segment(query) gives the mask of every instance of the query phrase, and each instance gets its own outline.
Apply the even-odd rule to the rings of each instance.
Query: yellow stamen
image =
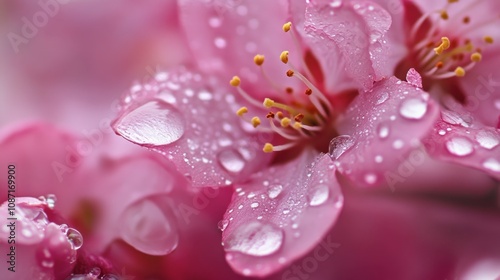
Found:
[[[454,74],[458,77],[462,77],[465,76],[466,72],[465,72],[464,68],[460,67],[457,67],[454,72],[456,73]]]
[[[283,51],[280,55],[280,60],[285,64],[289,63],[288,62],[288,58],[289,52],[287,51]]]
[[[439,55],[443,53],[443,51],[447,50],[450,46],[450,41],[448,37],[442,37],[441,40],[441,44],[436,48],[434,48],[435,53]]]
[[[485,42],[489,44],[492,44],[494,41],[492,37],[490,36],[485,36],[484,39]]]
[[[288,22],[284,24],[283,27],[283,31],[286,32],[290,31],[292,23],[290,22]]]
[[[230,81],[230,85],[236,87],[238,87],[240,85],[241,81],[239,77],[238,76],[234,76]]]
[[[293,124],[293,128],[297,130],[301,128],[301,126],[302,126],[300,122],[296,122]]]
[[[287,127],[290,125],[291,121],[290,119],[285,117],[285,118],[282,119],[280,125],[281,123],[281,126],[286,128]]]
[[[272,106],[276,103],[274,101],[268,98],[265,98],[264,103],[263,101],[263,105],[267,108],[269,108],[274,107]]]
[[[480,53],[476,52],[477,53],[473,53],[471,56],[471,61],[476,62],[477,62],[481,61],[482,57],[482,55]]]
[[[266,143],[263,148],[263,150],[265,153],[269,153],[273,152],[273,145],[269,143]]]
[[[241,108],[237,110],[236,114],[241,117],[242,116],[247,113],[248,113],[248,108],[246,107],[241,107]]]
[[[258,55],[255,55],[254,59],[254,63],[259,66],[260,66],[264,63],[264,59],[265,59],[264,55],[256,54]]]
[[[276,112],[276,117],[281,120],[282,119],[284,118],[284,114],[280,111]]]
[[[257,127],[261,124],[261,121],[259,117],[254,117],[251,119],[251,123],[255,129]]]

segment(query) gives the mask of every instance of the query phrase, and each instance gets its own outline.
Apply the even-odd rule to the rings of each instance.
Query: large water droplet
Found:
[[[128,140],[137,144],[158,146],[170,144],[180,139],[184,133],[184,124],[182,116],[176,108],[169,104],[163,101],[158,100],[156,101],[151,101],[135,109],[119,119],[115,125],[116,131],[122,136]]]
[[[329,196],[329,189],[328,185],[322,184],[316,186],[309,189],[308,193],[308,197],[309,205],[314,206],[318,206],[326,202]]]
[[[480,145],[484,148],[488,149],[492,149],[499,145],[500,141],[500,140],[496,134],[490,131],[486,131],[484,130],[479,132],[476,136],[476,139]]]
[[[81,248],[83,244],[83,237],[80,233],[80,232],[75,229],[71,228],[68,228],[67,232],[66,230],[66,235],[69,241],[72,245],[73,250],[77,250]]]
[[[399,111],[402,116],[408,119],[420,119],[424,116],[427,111],[427,102],[423,100],[420,98],[411,98],[402,102]]]
[[[174,222],[175,217],[169,208],[165,207],[161,209],[153,202],[149,199],[143,199],[128,207],[123,213],[120,221],[122,221],[120,233],[123,240],[136,249],[144,253],[152,255],[164,255],[174,250],[177,246],[179,238],[178,232]]]
[[[334,138],[330,141],[329,148],[329,153],[332,159],[335,160],[339,159],[342,154],[343,154],[353,146],[355,142],[353,138],[347,135],[342,135]]]
[[[273,185],[269,186],[268,190],[268,194],[269,198],[273,199],[279,196],[281,193],[283,189],[283,186],[280,184],[275,184],[277,185]]]
[[[451,139],[446,142],[446,147],[449,152],[454,155],[459,156],[466,156],[472,153],[473,152],[473,148],[472,143],[468,140],[464,138],[460,137],[456,137]]]
[[[234,149],[228,149],[220,152],[218,156],[218,160],[221,166],[227,171],[234,174],[241,172],[244,168],[246,163],[242,156],[239,152]]]
[[[489,170],[496,172],[500,172],[500,162],[499,162],[495,159],[491,158],[486,160],[483,162],[483,167]]]
[[[278,251],[282,247],[284,236],[284,232],[273,224],[260,222],[261,221],[253,221],[244,224],[235,229],[225,241],[225,247],[227,251],[234,251],[253,256],[268,256]]]

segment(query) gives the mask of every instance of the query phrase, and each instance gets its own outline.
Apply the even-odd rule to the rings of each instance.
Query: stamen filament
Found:
[[[293,142],[289,143],[277,146],[273,146],[272,144],[268,143],[265,144],[263,150],[263,151],[267,153],[281,151],[291,148],[297,144],[297,142]]]

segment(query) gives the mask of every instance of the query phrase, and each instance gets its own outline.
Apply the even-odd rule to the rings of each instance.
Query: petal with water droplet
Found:
[[[232,220],[223,233],[223,241],[229,263],[236,271],[249,276],[264,277],[285,267],[311,250],[324,236],[335,222],[343,204],[343,199],[339,185],[336,179],[334,165],[329,155],[322,155],[315,158],[315,152],[307,150],[296,159],[282,165],[274,166],[264,171],[255,174],[248,183],[237,186],[243,190],[256,195],[251,197],[235,194],[228,209],[223,220]]]
[[[175,164],[179,171],[192,181],[194,186],[224,186],[245,178],[263,166],[271,159],[272,155],[261,152],[263,145],[270,140],[271,135],[264,133],[257,134],[254,130],[247,132],[234,112],[239,108],[233,95],[228,95],[224,86],[214,90],[208,86],[204,76],[183,69],[179,70],[165,73],[165,80],[161,82],[153,80],[148,83],[149,87],[144,86],[144,93],[141,98],[136,98],[131,103],[122,103],[122,111],[119,117],[113,124],[114,131],[128,140],[151,148],[160,153]],[[177,101],[174,105],[164,101],[166,97],[175,96]]]
[[[405,160],[405,156],[409,154],[432,129],[434,123],[438,116],[438,106],[429,98],[426,93],[410,84],[392,77],[376,83],[371,91],[362,93],[351,103],[338,127],[338,132],[350,136],[355,143],[339,160],[339,171],[344,174],[359,186],[372,186],[379,185],[384,182],[386,172],[394,172]],[[390,92],[389,97],[384,103],[377,105],[378,95],[383,92]],[[400,113],[400,106],[415,106],[419,107],[405,112],[405,118]],[[383,161],[375,161],[374,158],[383,158]]]

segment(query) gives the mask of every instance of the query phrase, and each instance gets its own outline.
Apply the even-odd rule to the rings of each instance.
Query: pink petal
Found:
[[[312,3],[307,6],[306,13],[305,28],[306,34],[310,36],[312,50],[322,63],[323,70],[327,77],[338,75],[342,76],[345,69],[347,76],[365,89],[371,88],[373,82],[389,74],[391,70],[390,67],[382,66],[386,63],[385,59],[388,48],[385,36],[391,25],[391,15],[383,8],[377,4],[369,1],[350,1],[344,4],[340,1],[329,3],[322,1],[321,5]],[[328,77],[327,88],[331,88],[335,82],[337,86],[343,82]]]
[[[435,124],[434,129],[428,137],[425,143],[430,154],[435,157],[448,161],[466,166],[472,167],[483,171],[498,179],[500,178],[500,133],[498,129],[483,126],[477,123],[470,126],[464,126],[450,121],[448,117],[442,118]]]
[[[422,88],[422,78],[420,74],[413,68],[411,68],[407,73],[406,79],[408,83],[418,88]]]
[[[465,77],[458,80],[466,96],[466,101],[465,109],[473,115],[477,119],[484,124],[488,126],[495,127],[499,124],[500,110],[500,74],[497,70],[500,62],[500,53],[496,49],[494,52],[488,52],[483,55],[483,60],[476,65]]]
[[[294,51],[292,37],[288,34],[284,33],[282,29],[283,24],[287,22],[287,12],[285,0],[271,1],[262,0],[244,1],[217,0],[205,3],[194,0],[185,0],[180,2],[181,20],[185,29],[190,45],[199,67],[206,72],[220,75],[224,81],[229,81],[234,74],[242,77],[242,86],[254,96],[259,98],[270,97],[274,91],[268,81],[261,75],[260,71],[253,61],[253,57],[257,54],[265,55],[266,59],[263,68],[274,83],[284,87],[297,84],[297,80],[289,80],[284,73],[288,70],[279,59],[281,52],[285,50]]]
[[[420,141],[432,128],[438,113],[438,107],[433,100],[429,100],[429,95],[421,90],[407,83],[392,77],[375,84],[372,90],[360,94],[353,102],[338,125],[338,130],[341,136],[333,139],[330,145],[330,153],[333,159],[339,162],[339,171],[361,186],[367,186],[380,184],[385,180],[392,180],[389,172],[397,170],[398,166],[405,161],[408,154],[420,145]]]
[[[263,133],[247,132],[242,128],[242,121],[234,114],[238,108],[234,96],[227,93],[227,89],[218,87],[214,89],[207,85],[200,75],[183,70],[176,72],[158,74],[155,80],[145,85],[136,85],[131,89],[131,93],[124,98],[122,110],[119,117],[112,125],[117,134],[134,143],[151,148],[163,154],[175,164],[180,172],[190,179],[197,186],[217,186],[228,185],[237,180],[241,180],[261,167],[270,157],[261,151],[264,144],[269,141],[271,136]]]
[[[322,155],[313,160],[314,154],[310,151],[306,151],[296,159],[283,165],[272,167],[265,171],[256,174],[248,184],[238,185],[236,192],[220,226],[223,231],[223,239],[224,247],[227,253],[226,258],[232,268],[243,275],[263,277],[271,274],[285,267],[296,259],[304,255],[319,242],[334,223],[342,207],[343,199],[335,174],[334,166],[328,155]]]
[[[49,205],[37,199],[26,197],[17,197],[14,215],[10,215],[9,205],[7,201],[0,206],[2,222],[2,229],[0,232],[1,242],[4,248],[15,247],[15,265],[16,273],[6,272],[2,273],[4,279],[37,279],[42,275],[50,279],[65,279],[71,272],[76,263],[77,251],[82,245],[83,239],[80,233],[74,229],[69,228],[65,225],[60,225],[50,222],[45,211]],[[7,246],[8,236],[12,236],[11,230],[15,231],[15,243],[11,243]],[[18,220],[7,220],[15,216]],[[31,269],[23,269],[23,267],[28,267]],[[9,226],[13,226],[12,230]]]

